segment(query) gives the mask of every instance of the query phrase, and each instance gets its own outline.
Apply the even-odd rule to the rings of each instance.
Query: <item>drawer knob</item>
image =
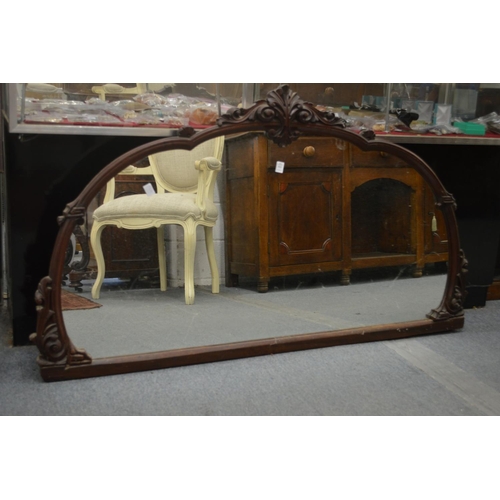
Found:
[[[389,154],[385,152],[381,151],[380,150],[380,155],[382,158],[386,158],[389,157]]]
[[[315,148],[312,146],[306,146],[303,151],[303,155],[306,157],[313,157],[315,154]]]

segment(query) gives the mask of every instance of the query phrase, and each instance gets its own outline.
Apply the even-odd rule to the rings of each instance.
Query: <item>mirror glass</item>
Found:
[[[92,299],[91,290],[98,268],[89,238],[94,212],[104,202],[105,186],[87,208],[87,217],[75,230],[68,244],[62,291],[63,314],[68,334],[76,346],[85,349],[92,359],[202,346],[424,319],[440,303],[446,284],[448,249],[444,220],[435,206],[432,192],[418,173],[397,158],[375,152],[364,152],[352,145],[331,138],[303,137],[284,149],[269,143],[262,134],[251,133],[226,138],[224,154],[214,196],[219,216],[214,231],[215,253],[221,278],[220,293],[213,295],[203,229],[198,227],[195,263],[195,305],[185,305],[184,284],[184,238],[181,226],[166,226],[164,235],[168,281],[167,291],[161,291],[155,229],[130,230],[109,226],[102,231],[102,242],[106,272],[99,299]],[[115,198],[144,193],[145,184],[156,186],[147,158],[115,178]]]

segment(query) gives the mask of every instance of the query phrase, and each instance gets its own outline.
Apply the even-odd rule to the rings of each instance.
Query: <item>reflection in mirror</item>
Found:
[[[187,308],[183,301],[183,290],[178,288],[169,291],[167,296],[157,288],[130,289],[123,283],[110,283],[107,293],[98,302],[103,306],[95,309],[64,311],[64,319],[74,345],[81,346],[94,358],[159,351],[300,334],[310,332],[319,332],[422,319],[440,301],[445,285],[445,274],[430,274],[418,279],[408,277],[406,268],[400,267],[394,274],[362,275],[347,288],[326,279],[318,280],[317,276],[304,276],[300,278],[278,279],[266,296],[257,293],[252,285],[229,288],[222,286],[220,295],[213,295],[207,286],[197,287],[196,307]],[[89,298],[91,284],[84,284],[84,291],[81,295]]]
[[[222,171],[218,178],[214,198],[219,214],[214,231],[215,254],[221,278],[220,293],[212,294],[211,275],[202,228],[198,228],[194,275],[196,292],[194,305],[186,306],[184,288],[184,237],[181,227],[169,225],[164,234],[168,282],[166,291],[161,291],[155,229],[129,230],[110,226],[103,230],[102,239],[106,273],[99,298],[92,299],[91,290],[98,272],[92,246],[87,249],[76,239],[68,242],[69,263],[62,290],[63,314],[68,334],[76,346],[84,348],[92,359],[219,344],[420,320],[441,302],[446,283],[448,243],[443,216],[436,208],[432,192],[418,173],[397,158],[376,152],[363,152],[356,147],[332,138],[303,137],[286,148],[278,148],[262,135],[252,133],[226,139]],[[132,172],[124,172],[114,179],[117,197],[143,192],[143,186],[149,183],[158,189],[145,159]],[[94,211],[104,203],[104,187],[87,208],[86,220],[73,231],[88,236],[92,228]],[[276,161],[284,162],[284,172],[275,171]],[[88,262],[83,270],[70,270],[83,261]]]

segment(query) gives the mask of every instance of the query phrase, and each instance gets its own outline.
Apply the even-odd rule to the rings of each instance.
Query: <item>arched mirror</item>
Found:
[[[460,249],[452,196],[446,191],[432,170],[416,155],[391,142],[351,132],[334,113],[324,112],[305,102],[287,86],[282,86],[248,109],[234,108],[220,118],[215,126],[198,132],[186,127],[179,135],[137,147],[106,166],[63,212],[49,271],[37,290],[38,327],[32,338],[41,352],[38,361],[44,381],[115,374],[351,343],[390,339],[454,330],[463,327],[463,275],[467,263]],[[152,214],[144,213],[140,222],[117,223],[107,188],[113,183],[115,201],[148,190],[156,193],[162,190],[155,167],[155,155],[167,153],[174,158],[199,149],[211,160],[195,164],[204,171],[203,184],[213,191],[214,207],[206,202],[196,220],[207,217],[208,222],[188,230],[184,224],[144,223]],[[67,278],[68,261],[81,241],[84,247],[92,236],[82,267],[86,269],[76,284]],[[67,294],[73,295],[77,295],[90,305],[81,310],[65,306]],[[185,249],[195,234],[197,242],[193,266]],[[219,149],[221,161],[212,153],[214,143]],[[186,285],[192,277],[196,286],[190,291]],[[110,224],[98,230],[104,219]],[[220,286],[213,287],[213,276]],[[220,169],[218,177],[209,177]]]

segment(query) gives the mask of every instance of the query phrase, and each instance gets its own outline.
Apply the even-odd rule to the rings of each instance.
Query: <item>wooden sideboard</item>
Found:
[[[270,277],[339,271],[341,284],[349,284],[352,270],[388,266],[412,265],[414,277],[420,277],[426,264],[448,260],[445,226],[440,211],[435,209],[433,196],[421,177],[398,158],[379,152],[363,152],[354,146],[332,138],[316,137],[302,137],[286,148],[280,148],[262,134],[251,133],[227,138],[225,147],[226,183],[226,286],[236,286],[239,276],[256,277],[260,293],[268,291]],[[276,162],[284,162],[284,172],[276,172]]]

